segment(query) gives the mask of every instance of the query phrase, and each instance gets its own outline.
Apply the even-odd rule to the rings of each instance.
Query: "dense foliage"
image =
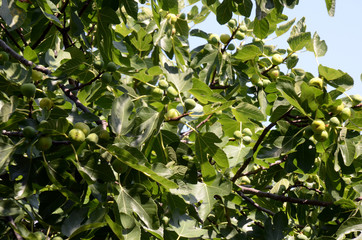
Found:
[[[308,32],[304,19],[291,20],[283,14],[284,7],[294,8],[298,0],[201,0],[93,0],[42,0],[24,1],[3,0],[0,7],[1,24],[0,57],[0,228],[1,239],[335,239],[358,237],[361,231],[362,152],[361,137],[362,121],[361,96],[345,94],[353,85],[353,79],[345,72],[320,65],[318,77],[298,67],[298,57],[302,57],[301,51],[312,51],[316,58],[326,55],[327,45],[317,34]],[[230,30],[219,36],[196,27],[208,17],[215,18],[221,24],[226,24]],[[288,33],[288,50],[275,47],[272,39]],[[189,41],[190,36],[201,38],[205,44],[190,50]],[[325,0],[330,15],[334,15],[335,1]]]

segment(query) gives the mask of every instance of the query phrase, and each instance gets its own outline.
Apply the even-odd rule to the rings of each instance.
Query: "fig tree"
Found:
[[[234,27],[238,24],[237,23],[236,19],[231,19],[230,21],[229,19],[228,25],[231,29],[236,28]]]
[[[53,106],[53,101],[50,99],[46,97],[44,98],[42,98],[39,103],[39,105],[41,109],[50,110]]]
[[[186,111],[190,110],[196,107],[196,102],[192,99],[186,99],[184,103],[185,103],[185,107]]]
[[[169,86],[168,82],[164,79],[163,79],[159,81],[159,87],[164,90],[166,90]]]
[[[273,79],[277,79],[279,77],[280,73],[280,71],[278,69],[274,68],[268,72],[268,75]]]
[[[243,144],[245,145],[249,145],[252,141],[252,140],[250,136],[245,136],[241,139],[243,140]]]
[[[235,38],[239,40],[243,40],[245,37],[245,33],[244,33],[239,30],[238,30],[235,35]]]
[[[36,92],[36,88],[34,84],[32,83],[24,83],[20,88],[21,92],[25,97],[30,98],[34,97]]]
[[[167,88],[167,94],[172,97],[177,97],[178,96],[178,92],[174,87],[170,86]]]
[[[316,87],[320,89],[323,89],[323,79],[319,78],[320,77],[316,77],[309,80],[309,85],[312,86]]]
[[[101,78],[102,82],[106,84],[110,83],[112,81],[112,77],[111,73],[107,72],[103,74]]]
[[[327,140],[328,139],[328,135],[329,136],[327,131],[323,130],[322,132],[318,133],[315,132],[314,134],[314,138],[319,142],[323,142]]]
[[[85,141],[85,135],[83,131],[79,129],[73,128],[73,129],[69,131],[68,136],[70,139],[72,141],[76,143],[80,143]]]
[[[34,82],[37,81],[41,80],[43,78],[44,74],[42,72],[32,69],[32,79]]]
[[[85,135],[86,136],[90,133],[90,129],[88,125],[82,122],[78,122],[74,124],[74,128],[77,129],[81,130]]]
[[[237,130],[235,131],[234,131],[233,135],[235,139],[242,139],[242,135],[243,135],[241,131]]]
[[[227,44],[228,43],[230,39],[230,35],[228,34],[221,34],[220,37],[220,41],[225,44]]]
[[[235,50],[235,45],[231,43],[230,43],[227,48],[227,49],[232,51]]]
[[[163,95],[164,91],[161,89],[157,87],[155,88],[153,88],[151,93],[152,97],[157,98],[161,98]]]
[[[99,140],[105,142],[109,140],[110,138],[109,132],[107,130],[101,129],[99,133],[98,134]]]
[[[331,111],[334,115],[338,115],[344,108],[345,107],[343,103],[342,103],[338,105],[332,105],[330,109],[331,109]]]
[[[317,119],[313,121],[311,125],[311,127],[314,133],[320,133],[325,130],[325,124],[322,120],[318,119]]]
[[[180,116],[180,114],[178,110],[173,108],[174,109],[169,109],[165,115],[165,119],[167,120],[174,119]]]
[[[252,136],[252,131],[248,128],[243,128],[242,133],[243,134],[246,136]]]
[[[86,137],[86,141],[89,143],[94,144],[98,143],[99,139],[99,136],[95,133],[91,133]]]
[[[342,125],[341,124],[338,118],[336,117],[332,117],[329,121],[331,126],[334,127]]]
[[[107,66],[106,67],[106,71],[111,72],[115,72],[117,69],[117,65],[113,62],[108,62]]]
[[[23,131],[22,131],[25,138],[29,139],[33,139],[36,135],[37,134],[37,130],[36,130],[31,126],[28,126],[24,127]]]
[[[217,44],[220,40],[219,36],[215,34],[210,34],[208,38],[208,42],[211,44]]]
[[[280,65],[283,61],[283,57],[279,54],[274,54],[272,57],[272,61],[273,65]]]
[[[339,114],[342,119],[342,120],[346,120],[350,118],[351,116],[351,109],[349,108],[345,108],[339,113],[341,114]]]
[[[48,136],[43,136],[39,138],[36,144],[36,148],[41,151],[45,151],[49,149],[52,145],[52,138]]]

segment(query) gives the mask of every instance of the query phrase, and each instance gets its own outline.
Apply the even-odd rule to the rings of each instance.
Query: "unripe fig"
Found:
[[[164,91],[161,89],[157,87],[158,88],[153,88],[151,93],[152,97],[157,98],[161,98],[163,95]]]
[[[86,137],[86,141],[89,143],[93,144],[97,144],[99,140],[99,136],[95,133],[91,133]]]
[[[248,128],[243,128],[242,133],[243,134],[246,136],[250,136],[251,138],[252,134],[252,131]]]
[[[313,78],[309,80],[309,84],[310,86],[314,86],[320,89],[323,89],[323,79],[319,78],[320,77],[316,77],[314,78]]]
[[[234,131],[233,135],[235,139],[241,139],[242,137],[243,136],[241,131],[237,130],[235,131]]]
[[[93,65],[95,66],[93,67],[99,71],[103,68],[104,64],[103,60],[96,60]]]
[[[74,129],[70,130],[68,135],[71,140],[76,143],[80,143],[85,141],[85,135],[83,131],[79,129],[73,128]]]
[[[231,29],[236,28],[234,27],[238,24],[237,23],[236,19],[231,19],[230,21],[229,19],[228,25]]]
[[[343,103],[342,103],[338,105],[332,105],[330,109],[331,109],[331,111],[334,115],[338,115],[344,108],[345,107]]]
[[[325,130],[325,124],[322,120],[318,119],[317,119],[313,121],[311,125],[311,127],[314,133],[320,133]]]
[[[186,99],[184,103],[185,103],[185,107],[186,111],[190,110],[196,107],[196,102],[192,99]]]
[[[42,72],[32,69],[32,79],[34,82],[37,81],[41,80],[43,77],[44,76]]]
[[[33,128],[34,127],[28,126],[27,126],[22,130],[24,131],[22,131],[25,138],[32,139],[36,136],[37,132],[38,131]]]
[[[239,40],[243,40],[245,37],[245,33],[241,32],[242,31],[237,31],[235,35],[235,38]]]
[[[163,79],[159,81],[159,87],[164,90],[166,90],[169,86],[168,82],[164,79]]]
[[[101,78],[102,82],[107,84],[111,82],[112,81],[112,77],[111,73],[107,72],[105,72],[102,76]]]
[[[254,86],[255,85],[259,82],[258,81],[262,80],[261,79],[260,76],[257,74],[253,74],[251,78],[250,79],[250,80]]]
[[[41,151],[45,151],[49,149],[52,145],[52,138],[48,136],[43,136],[39,138],[36,144],[36,148]]]
[[[345,108],[339,113],[341,114],[339,114],[342,119],[342,120],[346,120],[350,118],[351,116],[351,109],[349,108]]]
[[[336,117],[332,117],[329,121],[331,126],[334,127],[342,125],[341,124],[338,118]]]
[[[170,86],[167,88],[167,94],[172,97],[177,97],[178,96],[178,92],[174,87]]]
[[[283,61],[283,57],[279,54],[274,54],[272,57],[272,61],[273,65],[280,65]]]
[[[280,73],[281,72],[277,69],[274,68],[268,72],[268,75],[273,79],[277,79],[279,77]]]
[[[179,16],[179,18],[185,20],[186,18],[186,14],[185,13],[181,13]]]
[[[115,72],[117,69],[117,65],[113,62],[108,62],[107,66],[106,67],[106,71],[111,72]]]
[[[53,106],[53,101],[50,99],[46,97],[44,98],[42,98],[39,103],[39,105],[41,109],[50,110]]]
[[[177,16],[175,14],[169,13],[167,17],[169,18],[172,24],[175,24],[177,20]]]
[[[180,116],[180,114],[178,110],[176,109],[169,109],[167,113],[165,115],[165,119],[167,120],[174,119]]]
[[[314,138],[319,142],[323,142],[327,140],[329,135],[328,136],[328,132],[324,130],[325,131],[319,132],[321,133],[316,133],[314,134]]]
[[[30,98],[34,97],[36,92],[36,88],[34,84],[32,83],[24,83],[20,88],[21,92],[25,97]]]
[[[228,43],[230,39],[230,35],[228,34],[221,34],[220,37],[220,41],[225,44],[227,44]]]
[[[243,144],[245,145],[249,145],[252,141],[251,137],[249,136],[245,136],[241,139],[243,139]]]
[[[232,51],[235,50],[235,45],[231,43],[230,43],[227,48],[227,49]]]
[[[88,125],[82,122],[78,122],[74,124],[74,128],[77,129],[81,130],[84,134],[86,136],[90,133],[90,129]]]
[[[220,40],[219,36],[215,34],[210,34],[208,38],[208,42],[211,44],[217,44]]]
[[[101,129],[98,135],[100,141],[108,141],[110,138],[109,132],[103,129]]]
[[[174,35],[175,35],[177,30],[176,29],[174,26],[171,31],[171,34]]]

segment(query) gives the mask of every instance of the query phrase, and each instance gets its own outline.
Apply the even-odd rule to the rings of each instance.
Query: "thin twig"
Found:
[[[320,206],[325,207],[329,206],[333,204],[333,202],[327,202],[315,200],[305,199],[296,198],[280,195],[270,193],[261,191],[256,189],[243,186],[237,185],[241,190],[243,193],[252,194],[260,197],[264,197],[283,202],[288,202],[302,204],[307,205]]]
[[[85,87],[86,86],[90,85],[98,79],[99,79],[103,72],[100,73],[90,81],[86,83],[82,84],[79,85],[73,88],[66,90],[69,91],[73,91],[81,89]]]
[[[265,212],[270,215],[274,216],[275,214],[274,212],[259,205],[250,198],[245,195],[242,191],[237,191],[238,194],[245,200],[251,204],[258,209],[264,212]]]
[[[200,127],[205,124],[205,123],[209,121],[213,114],[209,114],[211,115],[207,115],[209,116],[201,122],[196,126],[196,129]],[[192,129],[187,131],[181,135],[181,138],[183,138],[189,135],[193,130]]]
[[[11,40],[16,46],[20,51],[24,51],[23,50],[14,38],[10,33],[11,32],[8,32],[5,26],[1,23],[0,25],[2,29],[3,29],[5,33]]]

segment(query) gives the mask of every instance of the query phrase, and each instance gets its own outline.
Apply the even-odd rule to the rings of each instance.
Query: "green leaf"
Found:
[[[76,231],[82,224],[82,223],[86,217],[88,212],[88,208],[76,208],[70,213],[68,217],[63,223],[61,227],[61,232],[68,237],[72,235],[72,233]]]
[[[128,214],[126,215],[132,216],[136,214],[148,228],[157,229],[159,225],[157,214],[158,209],[156,204],[153,199],[148,196],[147,191],[145,187],[139,184],[133,184],[131,189],[127,189],[118,184],[116,187],[117,193],[114,198],[118,206],[119,213]]]
[[[293,20],[289,21],[286,23],[280,25],[276,30],[276,35],[279,36],[283,35],[285,33],[291,28],[294,23],[296,19],[294,18]]]
[[[125,8],[126,12],[132,17],[136,20],[137,20],[138,8],[138,3],[133,0],[124,0],[126,1],[121,1],[121,2]]]
[[[178,14],[179,10],[179,4],[178,0],[159,0],[158,2],[160,7],[164,10],[174,14]]]
[[[55,23],[58,27],[62,27],[62,25],[60,21],[54,14],[54,12],[59,12],[59,11],[56,7],[51,1],[43,0],[36,0],[44,16],[50,20],[51,22]]]
[[[8,166],[8,165],[11,160],[12,153],[14,152],[15,148],[14,146],[1,142],[0,143],[0,173],[2,174]]]
[[[172,66],[168,66],[166,63],[165,65],[164,72],[168,80],[173,83],[179,92],[183,92],[187,91],[192,88],[192,73],[191,69],[186,70],[188,71],[182,72],[179,68]]]
[[[254,27],[253,32],[257,38],[263,39],[266,38],[269,34],[269,23],[267,19],[265,18],[264,18],[260,20],[256,18],[255,17],[254,23]]]
[[[207,133],[201,134],[199,136],[200,143],[204,151],[209,154],[220,168],[228,168],[229,166],[228,162],[227,157],[223,150],[218,147],[215,143],[221,143],[221,141],[214,133],[208,132]]]
[[[250,0],[240,0],[238,3],[238,10],[240,14],[246,17],[250,17],[252,11],[253,5],[252,1]]]
[[[206,104],[210,101],[211,102],[219,102],[223,103],[227,101],[219,94],[212,91],[207,84],[206,84],[198,79],[194,78],[192,81],[193,85],[192,89],[188,91],[192,94],[202,103]]]
[[[122,227],[119,223],[118,225],[117,223],[112,221],[112,219],[108,216],[110,215],[105,215],[105,219],[108,225],[116,236],[119,238],[117,239],[123,240],[124,238],[122,231]]]
[[[225,0],[217,7],[216,14],[218,23],[219,23],[222,25],[228,22],[232,17],[232,8],[233,10],[232,2],[229,0]]]
[[[310,42],[311,38],[311,33],[309,32],[303,32],[299,33],[290,37],[287,41],[290,47],[293,51],[297,51],[301,50]]]
[[[213,182],[216,178],[217,177],[215,168],[211,165],[207,157],[207,155],[203,148],[203,142],[200,135],[198,134],[196,138],[195,145],[195,149],[196,157],[200,165],[202,177],[203,177],[203,181],[207,184],[212,184]]]
[[[316,32],[313,37],[313,47],[314,53],[316,57],[321,57],[325,55],[327,51],[327,46],[324,40],[321,41],[319,36]]]
[[[116,157],[117,160],[120,161],[130,167],[143,173],[150,178],[164,186],[165,188],[169,189],[173,188],[177,188],[177,184],[165,178],[160,176],[153,171],[147,161],[143,154],[140,153],[136,149],[119,147],[115,145],[113,145],[108,148],[109,152]],[[135,151],[139,153],[138,154],[137,155],[133,152]]]
[[[75,36],[79,36],[83,34],[84,34],[84,26],[81,20],[78,15],[74,12],[72,10],[71,14],[70,23],[70,27],[71,33]]]
[[[351,233],[362,232],[362,219],[358,217],[352,217],[347,220],[348,221],[343,222],[336,233],[337,239],[338,240],[345,239],[347,235]]]
[[[27,15],[25,11],[23,9],[18,7],[16,3],[15,5],[14,2],[10,0],[4,0],[0,2],[0,15],[1,17],[11,29],[15,29],[20,27],[24,22],[26,19]],[[9,3],[10,1],[10,7],[9,5],[8,1]]]
[[[261,110],[254,105],[246,102],[242,102],[234,108],[233,107],[232,111],[234,115],[237,120],[244,123],[249,121],[249,119],[252,119],[258,121],[264,120],[265,118],[264,114],[260,111]]]
[[[192,204],[200,203],[197,209],[199,216],[204,221],[212,210],[214,205],[217,201],[215,195],[222,197],[230,194],[232,189],[232,185],[230,181],[223,181],[218,176],[212,184],[207,184],[203,182],[199,182],[196,184],[187,184],[177,189],[170,190],[174,194],[180,195],[184,198],[187,203]]]
[[[308,140],[296,147],[296,152],[294,153],[297,160],[297,166],[301,169],[302,169],[304,173],[310,173],[308,172],[312,169],[316,156],[316,147],[314,143],[312,141]]]
[[[335,12],[335,10],[336,0],[325,0],[326,5],[329,16],[334,16]]]
[[[327,80],[327,83],[334,87],[338,90],[342,92],[346,91],[352,88],[354,82],[352,77],[340,70],[333,69],[328,67],[326,67],[320,64],[318,68],[319,74]]]
[[[300,99],[296,93],[294,89],[294,87],[293,83],[287,80],[279,80],[277,83],[277,88],[281,93],[286,100],[300,111],[302,114],[307,115],[307,114],[304,110],[300,104]]]
[[[153,35],[147,34],[147,32],[142,28],[137,32],[137,36],[135,36],[132,38],[131,39],[131,43],[140,51],[147,51],[151,48],[152,36]]]
[[[115,99],[112,106],[110,121],[110,126],[113,132],[117,135],[123,135],[127,134],[130,130],[132,130],[134,123],[134,118],[132,118],[133,110],[134,109],[134,105],[132,101],[127,94],[123,94],[123,95]]]
[[[346,166],[350,166],[353,162],[355,158],[356,148],[355,144],[356,144],[352,139],[348,139],[348,137],[343,144],[339,144],[338,146],[342,156],[344,163]]]
[[[22,211],[20,207],[16,202],[15,200],[11,199],[2,199],[0,202],[0,216],[3,217],[14,216],[19,215],[23,212]]]
[[[240,49],[236,51],[236,52],[233,56],[237,59],[239,59],[243,61],[254,59],[256,57],[262,54],[260,48],[254,45],[250,44],[251,45],[246,45],[244,46]]]
[[[24,49],[24,58],[26,58],[26,59],[31,61],[35,63],[38,63],[39,62],[38,57],[36,53],[30,46],[26,46]]]
[[[181,215],[174,213],[172,218],[170,222],[170,226],[178,235],[179,236],[186,238],[198,238],[207,233],[207,231],[208,230],[199,228],[198,223],[196,220],[185,214]]]

